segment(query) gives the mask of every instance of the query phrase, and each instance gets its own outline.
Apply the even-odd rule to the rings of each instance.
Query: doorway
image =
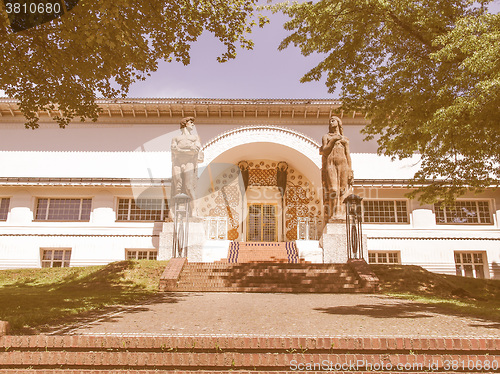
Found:
[[[253,204],[248,204],[248,214],[247,237],[247,241],[252,242],[276,242],[277,240],[278,229],[277,224],[278,223],[277,216],[277,204],[251,203]]]

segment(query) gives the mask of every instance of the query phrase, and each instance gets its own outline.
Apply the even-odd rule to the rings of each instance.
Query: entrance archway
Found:
[[[298,221],[321,218],[321,195],[318,191],[321,186],[319,145],[308,137],[289,129],[272,126],[250,126],[229,131],[208,142],[202,149],[206,159],[199,169],[204,171],[200,178],[206,191],[201,202],[201,215],[208,217],[226,217],[228,234],[227,239],[240,241],[253,240],[257,241],[257,236],[263,241],[285,241],[297,239]],[[277,186],[277,164],[284,161],[289,167],[286,192],[282,195]],[[247,161],[249,169],[249,179],[246,191],[238,165],[239,161]],[[272,222],[274,229],[266,226]],[[210,220],[215,223],[218,218]],[[275,219],[270,218],[274,214]]]
[[[294,164],[297,169],[302,171],[313,184],[321,184],[320,170],[321,166],[321,157],[319,153],[319,144],[307,136],[294,130],[282,127],[261,125],[263,126],[248,126],[230,130],[209,141],[203,146],[204,160],[200,167],[206,166],[212,163],[232,163],[247,159],[259,159],[282,160]]]

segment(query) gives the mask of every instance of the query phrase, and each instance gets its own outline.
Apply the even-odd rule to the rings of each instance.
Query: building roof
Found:
[[[279,118],[302,119],[327,118],[335,113],[346,119],[365,122],[365,114],[360,112],[353,112],[345,113],[339,110],[342,104],[340,100],[322,99],[224,99],[190,98],[124,98],[122,99],[99,99],[95,101],[102,109],[101,118],[105,120],[110,117],[143,119],[144,120],[158,118],[166,119],[193,116],[200,119],[221,118],[263,118]],[[18,100],[7,98],[0,98],[0,122],[24,119],[18,105]],[[51,111],[38,111],[40,121],[52,121],[53,117],[62,114],[57,110]]]

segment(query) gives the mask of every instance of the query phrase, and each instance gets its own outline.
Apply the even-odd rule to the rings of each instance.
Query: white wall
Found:
[[[363,231],[368,237],[368,251],[401,251],[401,264],[409,264],[421,266],[431,271],[449,274],[455,274],[455,268],[454,251],[485,252],[488,265],[487,277],[500,279],[500,249],[499,210],[497,210],[500,200],[500,193],[491,190],[479,195],[465,195],[464,198],[490,201],[490,210],[493,220],[491,224],[437,224],[433,206],[422,204],[415,200],[409,200],[410,221],[406,224],[363,224]],[[380,189],[372,192],[370,197],[385,198],[392,195],[392,198],[404,198],[404,189]]]
[[[152,235],[157,235],[160,228],[155,226],[154,222],[116,222],[117,196],[124,197],[133,197],[135,192],[128,188],[111,188],[107,189],[86,187],[30,187],[22,189],[6,188],[1,190],[1,197],[11,197],[10,211],[7,221],[0,223],[0,268],[29,267],[40,267],[40,248],[72,248],[71,266],[97,265],[125,259],[125,249],[154,249],[158,247],[158,238]],[[83,197],[92,198],[92,212],[89,222],[42,222],[34,220],[34,212],[36,208],[36,200],[37,196],[54,197],[79,198]]]
[[[60,129],[58,124],[42,122],[37,130],[26,130],[22,121],[10,123],[2,121],[1,125],[0,150],[5,151],[101,151],[105,152],[120,151],[135,151],[146,145],[147,151],[166,151],[170,150],[171,134],[179,131],[179,123],[162,123],[161,118],[136,120],[134,124],[131,120],[123,121],[115,118],[113,124],[108,121],[89,122],[81,123],[77,122],[71,123],[66,129]],[[311,120],[278,121],[250,117],[244,121],[233,121],[226,119],[215,122],[203,123],[204,119],[200,118],[196,120],[196,128],[203,144],[225,131],[247,125],[264,124],[276,125],[296,130],[310,137],[320,144],[323,135],[328,132],[328,119],[322,124],[309,123]],[[376,153],[377,145],[375,140],[367,142],[363,141],[364,136],[360,132],[364,126],[359,124],[349,124],[349,120],[344,120],[344,133],[350,139],[352,153]]]

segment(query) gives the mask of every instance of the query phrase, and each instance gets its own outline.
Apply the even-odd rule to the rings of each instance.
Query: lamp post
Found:
[[[172,257],[187,257],[189,223],[191,198],[187,194],[180,193],[173,198],[174,202],[174,220],[173,247]]]
[[[346,221],[347,243],[348,259],[363,259],[362,227],[361,224],[361,204],[362,198],[356,195],[352,194],[345,198],[344,202],[346,205]]]

